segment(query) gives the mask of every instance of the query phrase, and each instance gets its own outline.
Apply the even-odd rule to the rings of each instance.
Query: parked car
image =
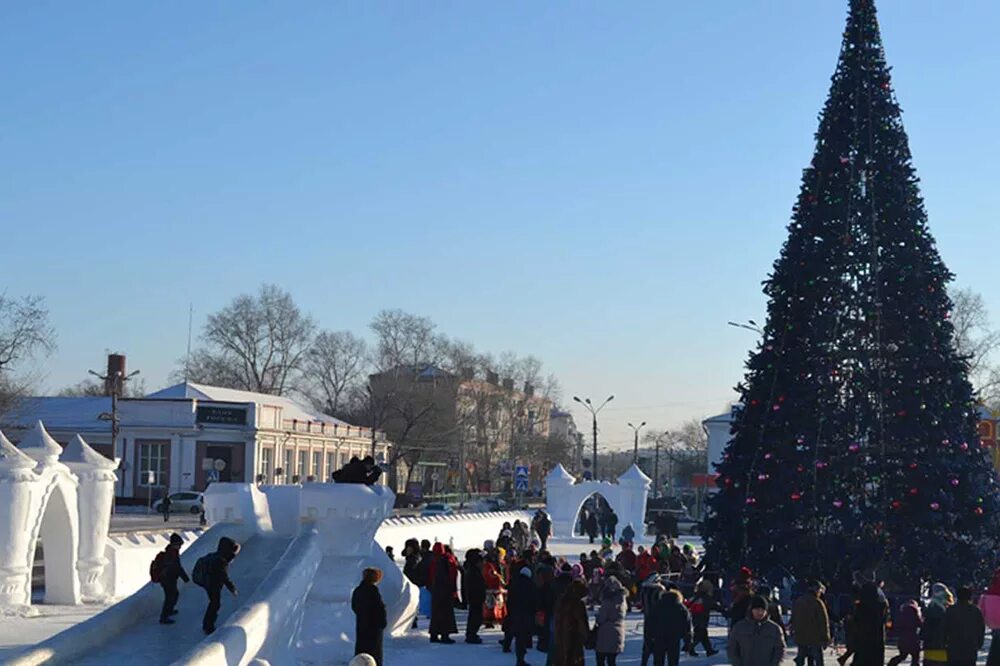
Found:
[[[467,504],[465,508],[467,512],[495,512],[509,510],[509,505],[503,499],[497,498],[491,498],[480,498]]]
[[[431,503],[424,506],[420,513],[421,517],[438,516],[449,516],[455,513],[454,509],[450,505],[442,503]]]
[[[197,515],[201,513],[203,506],[203,493],[191,491],[183,491],[170,494],[171,505],[170,509],[172,513],[179,513],[188,512],[192,514]],[[154,511],[158,512],[162,512],[162,500],[157,500],[153,506]]]

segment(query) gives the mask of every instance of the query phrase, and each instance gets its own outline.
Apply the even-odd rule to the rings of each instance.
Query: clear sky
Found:
[[[0,4],[0,286],[11,295],[44,295],[58,336],[58,352],[41,361],[42,387],[53,390],[80,380],[111,350],[125,351],[150,390],[161,387],[186,345],[188,303],[194,303],[196,330],[205,315],[266,280],[285,287],[324,327],[362,331],[377,309],[395,307],[432,317],[443,331],[489,350],[536,354],[561,379],[567,396],[618,397],[602,415],[602,430],[611,445],[629,442],[625,420],[644,420],[661,427],[720,412],[731,398],[754,334],[725,326],[728,319],[763,318],[760,286],[779,250],[838,52],[847,0],[730,0],[630,2],[124,2],[71,3],[38,1]],[[995,315],[1000,316],[1000,290],[994,289],[1000,189],[997,185],[1000,3],[991,0],[879,0],[883,35],[939,249],[959,282],[982,292]]]

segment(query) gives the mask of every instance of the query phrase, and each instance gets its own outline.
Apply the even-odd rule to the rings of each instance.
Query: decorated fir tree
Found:
[[[747,565],[764,573],[785,572],[846,584],[855,571],[876,571],[888,581],[909,587],[929,578],[965,583],[990,576],[1000,554],[1000,496],[995,473],[977,438],[976,399],[967,377],[967,363],[956,351],[946,288],[952,277],[940,259],[931,235],[882,46],[873,0],[851,0],[839,61],[820,121],[814,157],[805,171],[788,238],[763,289],[769,298],[767,323],[758,348],[751,354],[729,445],[719,468],[719,492],[712,497],[705,532],[708,556],[727,568]]]

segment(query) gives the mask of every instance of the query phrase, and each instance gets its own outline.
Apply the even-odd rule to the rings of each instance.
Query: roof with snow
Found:
[[[55,431],[70,430],[74,432],[110,432],[111,422],[99,420],[99,414],[111,412],[111,397],[29,397],[20,400],[4,419],[4,427],[27,428],[34,426],[37,421],[41,421],[50,429]]]
[[[276,407],[282,409],[282,419],[287,420],[321,422],[348,427],[348,423],[324,414],[303,405],[290,398],[268,394],[206,385],[189,382],[183,382],[146,395],[145,400],[194,399],[217,402],[242,403],[251,403]]]

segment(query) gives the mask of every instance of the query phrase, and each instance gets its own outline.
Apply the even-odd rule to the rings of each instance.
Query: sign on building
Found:
[[[196,413],[196,423],[205,423],[227,425],[246,425],[247,417],[247,409],[238,407],[208,406],[198,405]]]

